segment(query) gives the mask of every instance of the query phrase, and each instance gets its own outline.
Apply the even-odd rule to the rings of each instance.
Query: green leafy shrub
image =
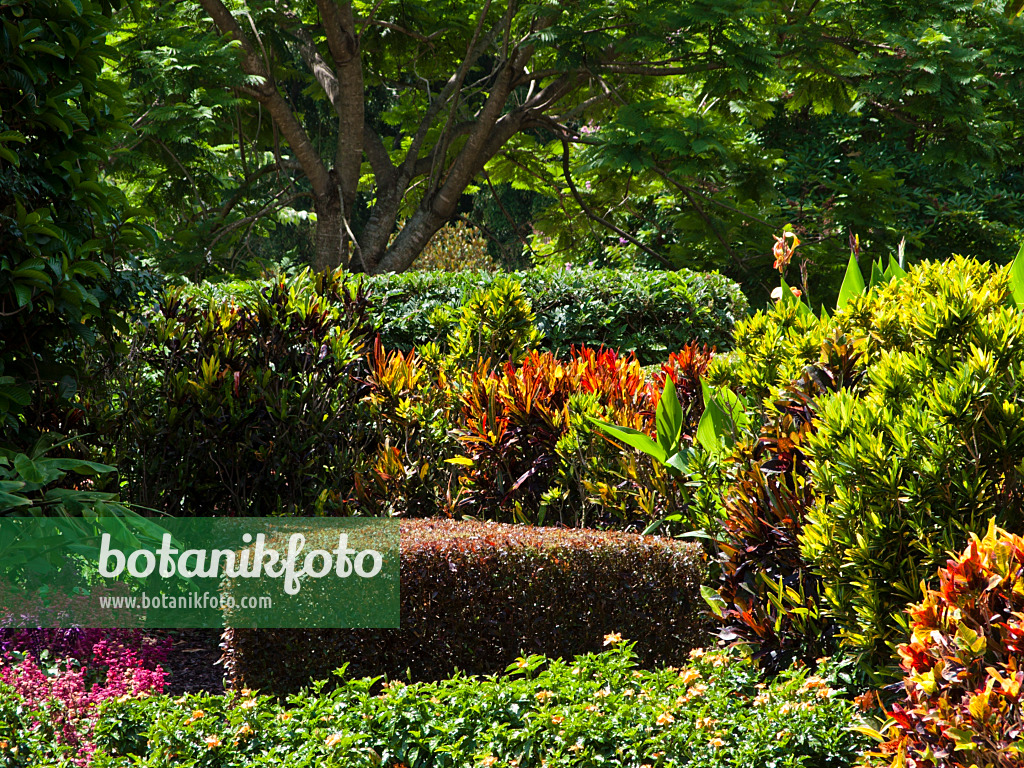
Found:
[[[701,274],[683,270],[674,272],[577,268],[567,269],[541,268],[512,274],[535,312],[537,328],[541,331],[540,348],[565,357],[573,346],[609,347],[621,353],[633,352],[643,365],[662,364],[670,353],[692,342],[724,349],[730,346],[733,324],[747,313],[746,301],[736,284],[718,274]],[[429,342],[443,343],[459,318],[459,309],[472,294],[506,278],[483,272],[426,272],[378,276],[368,280],[367,288],[386,348],[407,351]]]
[[[806,481],[813,499],[802,506],[803,522],[786,514],[788,537],[799,540],[800,560],[789,564],[790,570],[810,567],[822,581],[817,609],[832,619],[845,648],[857,657],[863,672],[890,675],[896,644],[908,625],[902,609],[949,551],[962,547],[971,532],[982,532],[989,516],[1012,528],[1020,527],[1024,437],[1021,382],[1024,371],[1024,313],[1010,301],[1006,270],[960,258],[942,263],[926,262],[876,281],[866,295],[848,295],[834,317],[816,317],[796,301],[783,301],[737,326],[735,351],[712,362],[707,379],[733,385],[755,403],[753,424],[776,421],[793,409],[774,404],[780,393],[803,375],[820,376],[829,357],[830,340],[845,339],[855,356],[843,368],[842,379],[857,386],[825,384],[813,399],[811,428],[800,436],[799,449],[807,465]],[[771,578],[772,568],[754,559],[745,578]],[[726,484],[724,496],[744,496],[744,488]],[[800,595],[793,607],[808,608]]]
[[[112,25],[107,4],[87,0],[73,3],[47,1],[4,3],[0,11],[0,301],[0,442],[24,450],[48,431],[69,432],[69,402],[77,388],[82,350],[118,322],[115,311],[134,301],[139,275],[125,269],[148,236],[133,222],[123,195],[99,180],[99,163],[107,160],[111,150],[102,136],[116,118],[121,96],[98,77],[113,51],[104,41]]]
[[[488,242],[478,228],[461,221],[457,221],[445,225],[435,234],[414,262],[411,269],[419,271],[438,271],[453,272],[471,270],[494,271],[496,266],[488,250]],[[399,231],[404,225],[398,224]]]
[[[135,339],[128,357],[107,362],[108,390],[94,394],[93,416],[105,435],[131,501],[177,515],[305,515],[344,512],[352,486],[352,475],[363,449],[372,442],[360,413],[367,341],[371,333],[363,294],[340,275],[304,273],[295,278],[274,280],[247,306],[210,302],[169,289],[147,327]],[[104,412],[101,404],[109,398],[116,410]]]
[[[503,277],[469,295],[462,307],[457,323],[450,332],[447,342],[448,353],[452,359],[470,365],[479,360],[518,362],[540,340],[540,334],[534,325],[535,316],[521,284]]]
[[[923,601],[910,608],[911,641],[899,646],[904,696],[890,711],[891,722],[884,742],[875,756],[894,766],[927,766],[931,768],[1010,768],[1020,765],[1024,749],[1020,720],[1021,696],[1024,671],[1024,540],[992,526],[982,540],[973,534],[968,548],[938,571],[938,589],[926,589]]]
[[[865,297],[852,300],[837,318],[863,350],[867,384],[862,395],[844,391],[822,401],[816,430],[807,440],[812,479],[819,500],[802,535],[802,552],[825,579],[827,605],[842,629],[845,643],[871,668],[887,664],[907,626],[904,607],[950,552],[962,548],[971,532],[983,533],[990,517],[1014,531],[1021,528],[1024,470],[1024,311],[1009,305],[1006,270],[963,259],[914,267],[904,279],[873,290]]]
[[[599,649],[602,635],[617,631],[636,639],[638,656],[644,664],[680,663],[707,629],[697,588],[705,571],[700,547],[674,540],[617,533],[454,521],[403,521],[401,525],[401,629],[318,630],[225,630],[225,668],[235,684],[282,693],[292,691],[348,662],[352,675],[384,674],[393,679],[438,680],[458,669],[469,674],[490,674],[500,671],[522,653],[542,652],[566,658]]]
[[[115,467],[78,459],[53,456],[68,444],[49,432],[25,453],[0,447],[0,517],[13,516],[28,518],[16,531],[8,528],[0,544],[0,617],[0,626],[24,626],[45,612],[51,622],[60,614],[59,600],[79,598],[76,568],[61,570],[65,564],[60,549],[89,557],[99,557],[99,536],[105,532],[117,546],[134,546],[141,540],[151,545],[159,540],[163,530],[122,504],[116,494],[92,490],[94,478],[115,472]],[[62,545],[54,546],[57,539],[63,539]]]
[[[685,669],[638,670],[629,643],[617,643],[613,650],[564,662],[531,655],[513,662],[502,676],[482,679],[457,676],[437,683],[387,684],[381,689],[368,679],[345,679],[328,694],[317,686],[281,701],[247,692],[107,703],[97,730],[96,768],[149,768],[177,764],[231,768],[263,764],[371,767],[443,768],[516,766],[520,768],[563,768],[598,765],[706,768],[746,768],[753,766],[844,768],[853,765],[862,739],[849,729],[853,706],[838,693],[833,679],[793,669],[765,686],[748,659],[716,652],[699,653]],[[46,745],[29,742],[25,733],[19,746],[45,757]]]

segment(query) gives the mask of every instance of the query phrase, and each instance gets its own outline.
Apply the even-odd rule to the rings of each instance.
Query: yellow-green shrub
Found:
[[[961,258],[942,263],[925,262],[851,300],[831,317],[816,317],[795,302],[781,302],[737,326],[735,351],[711,363],[709,379],[747,392],[754,412],[770,423],[787,413],[776,401],[790,382],[827,362],[834,339],[842,339],[853,348],[853,366],[844,376],[864,377],[855,388],[827,386],[829,393],[812,398],[812,421],[793,448],[807,467],[807,518],[790,522],[791,533],[799,539],[801,564],[758,563],[745,573],[763,572],[773,583],[784,582],[794,570],[810,567],[822,583],[817,607],[832,621],[844,647],[857,658],[865,673],[892,675],[896,646],[908,628],[904,608],[951,550],[962,548],[971,532],[982,533],[989,517],[1015,531],[1021,527],[1024,469],[1024,312],[1009,297],[1006,269]],[[757,538],[725,542],[752,552],[762,544]],[[724,495],[745,493],[739,483],[725,488]]]

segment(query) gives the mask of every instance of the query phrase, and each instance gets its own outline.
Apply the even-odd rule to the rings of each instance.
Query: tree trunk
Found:
[[[428,209],[420,208],[405,224],[376,266],[375,272],[401,272],[406,270],[423,250],[433,236],[446,222],[447,218],[439,215]]]
[[[315,197],[314,206],[317,217],[315,233],[315,251],[313,265],[317,272],[333,270],[342,264],[345,239],[342,205],[339,193],[335,189],[333,195]]]

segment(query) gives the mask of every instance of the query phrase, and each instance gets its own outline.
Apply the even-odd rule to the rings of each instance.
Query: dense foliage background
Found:
[[[1022,740],[1021,498],[1024,485],[1024,1],[705,0],[429,2],[0,0],[0,515],[33,515],[35,536],[0,540],[0,569],[18,593],[45,584],[56,566],[42,522],[58,516],[78,558],[93,554],[101,531],[130,546],[158,540],[160,515],[355,515],[415,518],[401,564],[418,619],[387,637],[225,633],[222,646],[239,685],[255,680],[282,696],[341,663],[391,680],[344,678],[275,702],[246,691],[198,700],[162,698],[164,645],[134,632],[10,630],[34,616],[0,599],[0,760],[9,765],[242,764],[280,760],[369,765],[776,765],[1017,766]]]
[[[1024,195],[1021,124],[1024,37],[1014,3],[950,1],[895,6],[887,2],[720,2],[558,3],[345,3],[337,14],[330,3],[219,3],[139,3],[115,15],[117,62],[102,75],[126,100],[126,120],[105,135],[114,149],[102,170],[122,186],[160,236],[147,253],[153,263],[191,279],[253,274],[267,265],[346,263],[355,271],[402,270],[454,221],[475,226],[499,265],[521,267],[528,260],[724,270],[759,301],[773,288],[770,237],[789,225],[803,243],[798,265],[814,303],[828,303],[838,289],[851,235],[873,252],[893,251],[904,238],[910,260],[962,252],[1004,263],[1015,249]],[[334,256],[323,249],[329,227]],[[499,95],[492,84],[511,77]]]

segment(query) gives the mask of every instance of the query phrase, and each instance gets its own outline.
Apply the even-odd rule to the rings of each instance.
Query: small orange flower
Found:
[[[278,715],[278,719],[279,719],[283,722],[287,722],[291,720],[293,716],[291,712],[283,712]]]
[[[675,719],[673,715],[666,711],[658,715],[656,722],[661,726],[667,725],[673,723]]]
[[[185,725],[190,725],[194,722],[204,717],[206,713],[202,710],[195,710],[191,716],[185,721]]]
[[[715,737],[708,741],[709,745],[717,749],[722,747],[726,744],[721,738]]]
[[[551,717],[551,722],[556,725],[561,724],[564,720],[564,716],[556,715]]]
[[[776,301],[782,300],[783,294],[783,290],[781,286],[778,286],[771,291],[771,298]],[[802,291],[799,289],[794,287],[790,287],[791,292],[798,298],[802,296]]]
[[[334,733],[325,738],[325,746],[328,748],[332,748],[336,746],[343,741],[344,736],[340,733]]]
[[[684,671],[680,676],[680,680],[682,684],[687,685],[701,678],[701,674],[696,670],[691,668]]]
[[[615,632],[604,635],[604,646],[607,646],[616,644],[621,643],[623,639],[621,633]]]
[[[205,743],[208,749],[213,749],[221,746],[222,742],[218,736],[214,735],[210,735],[205,739]]]

